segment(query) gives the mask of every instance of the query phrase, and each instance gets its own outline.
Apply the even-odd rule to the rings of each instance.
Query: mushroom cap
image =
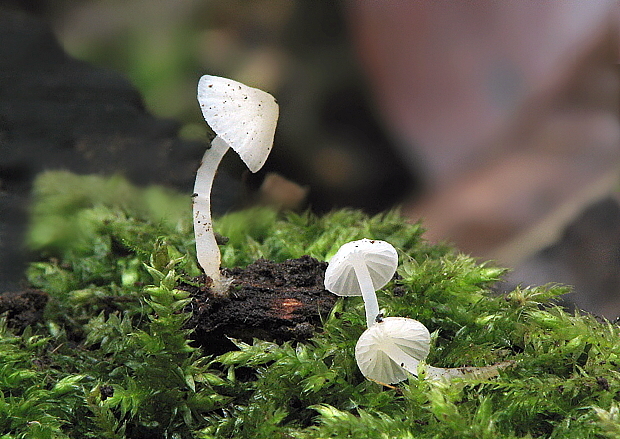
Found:
[[[256,172],[262,167],[272,148],[275,130],[279,114],[279,107],[274,97],[268,93],[230,79],[208,75],[203,75],[199,80],[197,97],[204,117],[207,123],[219,137],[223,139],[232,149],[236,151],[251,171]]]
[[[367,267],[372,280],[375,291],[383,287],[392,279],[398,264],[398,256],[394,247],[387,242],[379,240],[362,239],[344,244],[330,260],[325,273],[324,287],[332,293],[342,296],[358,296],[362,294],[352,262],[354,258],[361,258]]]
[[[365,377],[383,384],[395,384],[407,378],[407,372],[416,374],[418,363],[425,360],[428,355],[430,347],[430,334],[427,328],[417,320],[400,317],[387,317],[366,330],[359,338],[355,348],[355,355],[358,366]]]

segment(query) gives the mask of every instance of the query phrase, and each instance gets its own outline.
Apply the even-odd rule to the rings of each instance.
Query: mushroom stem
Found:
[[[206,150],[197,173],[194,188],[193,205],[194,230],[196,245],[197,259],[205,274],[213,280],[212,291],[221,293],[224,288],[220,272],[221,255],[215,237],[211,215],[211,191],[216,171],[224,155],[229,150],[229,145],[217,135],[211,143],[211,147]]]
[[[368,268],[360,256],[356,255],[353,259],[353,265],[358,281],[364,302],[367,324],[368,329],[376,323],[376,319],[380,312],[377,298],[373,283]]]
[[[493,365],[476,367],[470,366],[466,367],[448,368],[439,368],[426,365],[426,375],[431,379],[448,379],[459,378],[484,380],[498,376],[500,370],[501,370],[515,363],[508,361],[506,362],[498,363]],[[416,375],[418,374],[410,370],[407,371]]]
[[[461,378],[485,380],[499,375],[500,369],[507,367],[512,362],[506,362],[493,365],[477,367],[441,368],[428,365],[425,366],[425,372],[427,377],[432,380]],[[396,363],[408,372],[415,376],[418,376],[418,368],[420,361],[404,352],[403,350],[390,340],[381,349]]]

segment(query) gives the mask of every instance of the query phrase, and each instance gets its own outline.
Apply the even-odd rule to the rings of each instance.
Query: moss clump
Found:
[[[225,266],[245,265],[259,257],[280,261],[308,254],[325,261],[346,241],[368,237],[390,241],[400,252],[399,276],[379,292],[379,303],[387,315],[417,318],[431,330],[433,344],[428,362],[435,366],[485,365],[508,360],[515,362],[495,379],[452,382],[431,382],[413,377],[392,390],[363,379],[355,364],[353,349],[365,327],[362,298],[339,300],[334,310],[324,317],[323,330],[306,343],[280,345],[260,339],[218,357],[206,356],[190,343],[191,333],[185,328],[187,294],[174,288],[178,279],[198,274],[192,246],[189,197],[154,188],[139,190],[118,178],[79,177],[63,173],[49,173],[37,179],[29,245],[42,256],[27,272],[32,285],[48,293],[49,301],[43,321],[17,336],[3,326],[0,332],[0,437],[189,438],[322,438],[326,437],[429,438],[516,438],[525,437],[584,438],[620,437],[620,342],[618,326],[582,313],[569,313],[552,302],[567,289],[555,286],[514,290],[501,295],[490,291],[504,271],[443,247],[430,246],[423,241],[421,225],[405,224],[395,211],[370,218],[356,211],[337,211],[320,218],[307,214],[278,214],[264,209],[229,214],[215,222],[217,230],[231,239],[222,249]]]

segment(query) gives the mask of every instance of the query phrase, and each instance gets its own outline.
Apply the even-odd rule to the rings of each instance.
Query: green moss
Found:
[[[387,315],[412,317],[422,321],[431,331],[433,344],[428,362],[435,366],[485,365],[505,361],[515,362],[495,379],[434,383],[413,377],[391,390],[364,379],[357,368],[352,350],[365,325],[361,298],[342,298],[324,322],[324,329],[307,344],[277,344],[259,340],[216,358],[206,357],[189,343],[190,335],[185,328],[187,296],[174,288],[177,278],[198,274],[193,248],[189,195],[177,195],[160,188],[136,189],[120,178],[80,177],[64,173],[48,173],[37,179],[29,244],[41,257],[27,270],[30,282],[50,295],[44,322],[16,336],[3,326],[0,335],[0,437],[189,438],[323,438],[327,437],[428,438],[620,438],[620,342],[618,326],[582,313],[570,313],[554,304],[554,299],[568,289],[556,286],[518,289],[502,295],[490,291],[505,271],[442,246],[429,246],[423,239],[421,225],[404,223],[395,211],[371,218],[352,210],[337,211],[320,218],[309,214],[279,214],[263,209],[234,213],[216,220],[216,229],[231,239],[222,249],[225,266],[245,265],[260,257],[279,261],[308,254],[326,261],[345,242],[366,237],[389,241],[400,251],[399,277],[379,292],[379,303]]]

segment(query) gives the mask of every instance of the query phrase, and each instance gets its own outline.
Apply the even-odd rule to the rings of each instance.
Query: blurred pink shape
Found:
[[[494,141],[506,130],[519,110],[534,97],[554,92],[558,84],[563,84],[580,57],[594,46],[609,29],[610,21],[618,19],[617,1],[611,0],[544,2],[511,2],[383,1],[362,0],[349,2],[347,9],[360,56],[366,68],[376,101],[385,120],[402,148],[403,155],[413,169],[421,169],[429,186],[443,186],[463,172],[479,166],[484,160],[497,154],[499,147]]]

